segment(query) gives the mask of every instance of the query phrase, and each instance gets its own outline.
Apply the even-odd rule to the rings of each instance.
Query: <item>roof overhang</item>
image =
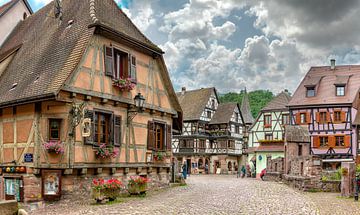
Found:
[[[39,95],[37,96],[20,99],[14,100],[8,102],[0,103],[0,108],[3,108],[15,106],[27,104],[37,102],[46,101],[56,99],[56,95],[53,93],[49,93],[47,94]]]

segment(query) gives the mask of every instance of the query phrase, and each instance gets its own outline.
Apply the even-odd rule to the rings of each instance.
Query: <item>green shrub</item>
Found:
[[[324,181],[328,181],[328,178],[326,176],[322,176],[321,180]]]
[[[360,173],[360,165],[359,163],[356,167],[356,173]]]

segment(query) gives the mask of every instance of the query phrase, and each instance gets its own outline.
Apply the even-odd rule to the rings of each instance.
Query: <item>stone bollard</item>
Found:
[[[355,169],[355,163],[353,162],[342,162],[341,165],[342,172],[341,183],[341,196],[345,197],[349,197],[353,196],[354,188]]]

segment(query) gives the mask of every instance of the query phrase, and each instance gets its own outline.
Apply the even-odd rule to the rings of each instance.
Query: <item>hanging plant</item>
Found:
[[[61,141],[57,141],[51,140],[50,141],[43,143],[43,147],[50,153],[52,153],[59,154],[64,153],[64,145]]]
[[[121,92],[122,91],[130,91],[134,89],[136,85],[134,84],[132,79],[130,78],[121,78],[119,79],[113,79],[113,86],[115,86],[119,88]]]
[[[95,152],[97,157],[100,158],[104,159],[113,157],[114,159],[119,153],[118,149],[113,147],[114,146],[108,146],[105,144],[101,144],[97,149],[96,147],[96,152]]]

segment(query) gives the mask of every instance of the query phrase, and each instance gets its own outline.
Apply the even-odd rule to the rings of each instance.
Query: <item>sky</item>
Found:
[[[337,0],[228,0],[115,0],[141,31],[152,41],[164,50],[166,63],[176,92],[184,86],[188,89],[192,89],[215,86],[220,93],[233,92],[239,92],[246,87],[250,91],[260,89],[270,90],[276,94],[286,89],[293,92],[311,66],[328,66],[332,58],[336,59],[336,64],[360,64],[360,23],[358,19],[360,15],[360,1],[356,0],[341,1]],[[52,0],[28,0],[35,11]],[[8,0],[0,0],[1,5]]]

